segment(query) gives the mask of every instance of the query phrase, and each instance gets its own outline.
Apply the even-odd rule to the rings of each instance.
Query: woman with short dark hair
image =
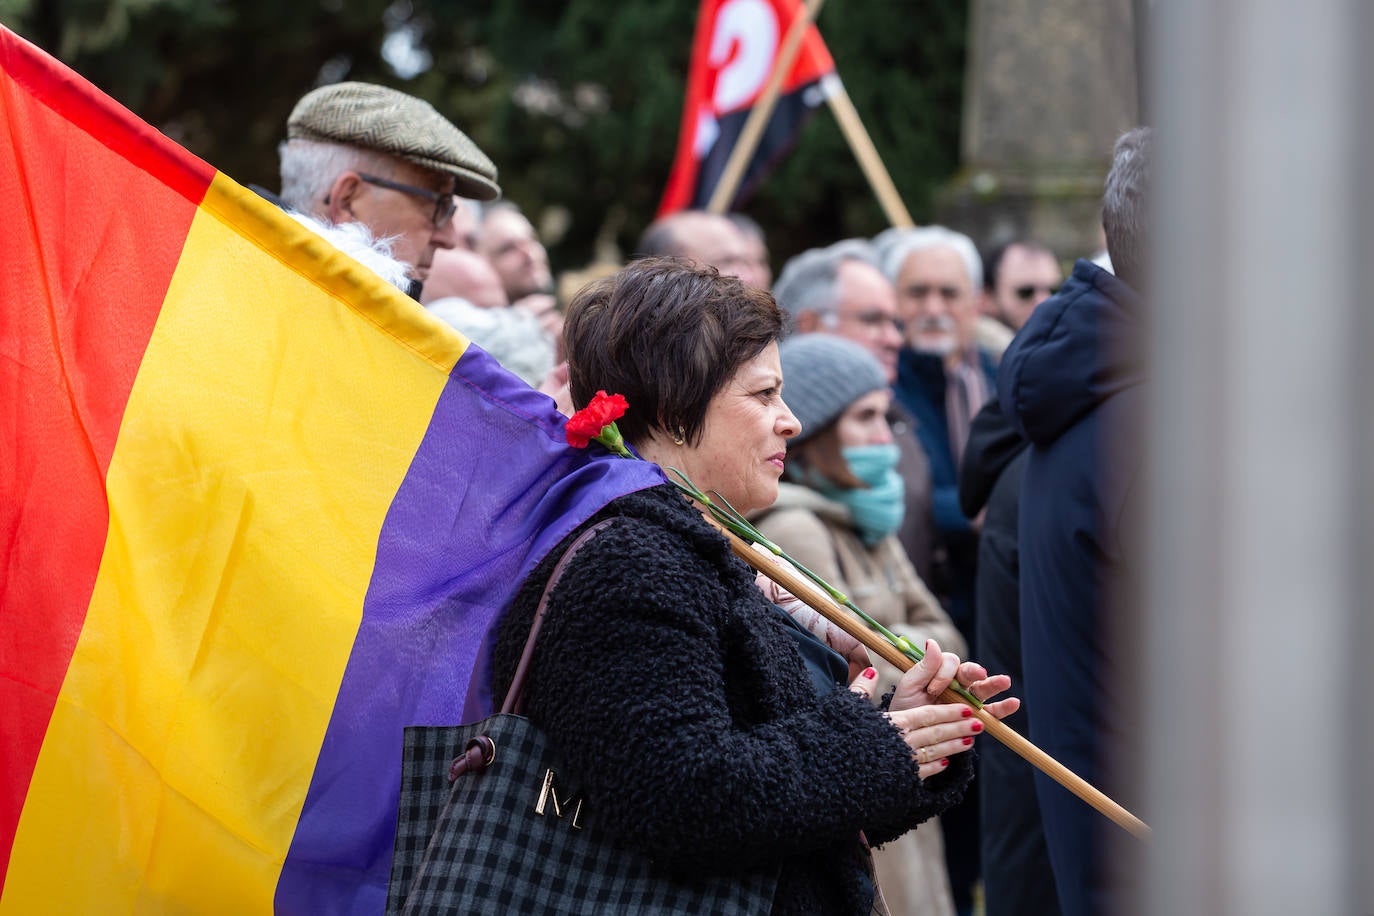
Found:
[[[926,659],[902,678],[885,712],[867,701],[876,673],[867,667],[851,684],[847,661],[763,596],[752,572],[677,488],[665,485],[617,499],[588,524],[614,519],[576,552],[552,592],[525,684],[525,713],[543,730],[581,795],[588,826],[650,857],[669,880],[689,883],[707,876],[765,877],[772,884],[772,913],[868,913],[881,903],[869,873],[866,844],[891,840],[957,801],[970,777],[967,750],[981,725],[962,705],[939,704],[933,699],[956,678],[982,699],[1006,688],[1007,682],[928,643]],[[630,408],[617,425],[641,457],[682,471],[704,491],[718,493],[743,513],[765,507],[776,497],[788,440],[800,430],[784,399],[777,344],[783,318],[770,296],[717,273],[666,259],[646,259],[584,289],[568,307],[565,336],[574,404],[581,408],[598,389],[626,396]],[[505,694],[560,547],[529,576],[501,628],[495,654],[493,695]],[[994,715],[1012,711],[1017,700],[988,704]]]

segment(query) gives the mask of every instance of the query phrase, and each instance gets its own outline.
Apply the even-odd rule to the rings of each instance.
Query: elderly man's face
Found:
[[[836,276],[837,283],[834,327],[827,329],[864,347],[881,363],[890,383],[896,378],[898,354],[904,340],[899,327],[897,299],[894,289],[881,272],[868,264],[858,261],[847,260],[840,263]]]
[[[964,261],[953,248],[940,246],[915,251],[908,255],[898,272],[897,291],[899,313],[906,324],[906,342],[916,351],[933,355],[947,356],[965,350],[972,342],[978,304]]]
[[[1057,291],[1062,281],[1062,274],[1055,258],[1046,251],[1013,244],[1005,251],[998,267],[996,285],[992,292],[994,315],[1014,329],[1019,330],[1029,318],[1035,307]]]
[[[415,194],[359,180],[348,203],[348,216],[365,224],[376,238],[394,238],[391,256],[411,267],[410,276],[422,282],[427,278],[435,251],[440,248],[453,248],[456,241],[456,230],[451,220],[442,227],[434,226],[435,202]],[[452,194],[455,180],[450,176],[418,167],[401,160],[396,160],[390,174],[378,176],[395,182],[438,193]]]
[[[477,250],[491,261],[502,281],[509,299],[514,302],[534,293],[551,291],[552,284],[547,252],[538,239],[530,222],[519,213],[508,209],[498,209],[488,214],[480,227]]]

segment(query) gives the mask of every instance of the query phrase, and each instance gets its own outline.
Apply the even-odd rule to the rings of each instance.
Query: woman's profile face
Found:
[[[702,429],[702,438],[698,445],[680,448],[672,461],[704,492],[716,491],[742,513],[767,507],[777,499],[778,481],[783,471],[787,439],[800,431],[800,424],[782,399],[782,376],[777,343],[770,343],[758,356],[742,365],[709,402]]]
[[[890,444],[893,440],[892,432],[886,417],[892,397],[887,390],[875,390],[857,399],[841,414],[836,424],[836,431],[841,448]]]

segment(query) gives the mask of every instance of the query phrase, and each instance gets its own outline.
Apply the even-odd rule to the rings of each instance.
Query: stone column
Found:
[[[974,0],[971,11],[961,173],[937,196],[936,219],[970,234],[983,250],[1017,236],[1030,236],[1048,243],[1064,261],[1093,254],[1100,245],[1100,205],[1103,180],[1116,136],[1137,124],[1136,44],[1131,0]]]

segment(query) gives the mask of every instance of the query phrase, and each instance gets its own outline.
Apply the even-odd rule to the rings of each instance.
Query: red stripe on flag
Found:
[[[711,68],[709,62],[711,44],[715,29],[715,10],[718,0],[702,0],[692,47],[684,106],[680,126],[678,147],[657,215],[662,216],[687,207],[695,195],[699,159],[695,147],[699,119],[703,111],[710,111],[720,68]]]
[[[710,188],[699,188],[701,163],[714,145],[714,133],[719,121],[730,113],[750,110],[766,87],[782,43],[791,24],[803,10],[801,0],[702,0],[694,37],[677,150],[657,215],[664,216],[710,197]],[[780,94],[787,95],[835,70],[835,64],[814,23],[806,31],[793,66],[781,84]],[[768,162],[778,151],[761,147],[753,161]],[[715,153],[728,157],[728,148]]]
[[[134,117],[59,62],[0,27],[0,252],[0,431],[0,613],[0,809],[0,876],[5,873],[29,781],[84,620],[103,551],[109,521],[104,482],[126,404],[192,219],[215,171]]]

